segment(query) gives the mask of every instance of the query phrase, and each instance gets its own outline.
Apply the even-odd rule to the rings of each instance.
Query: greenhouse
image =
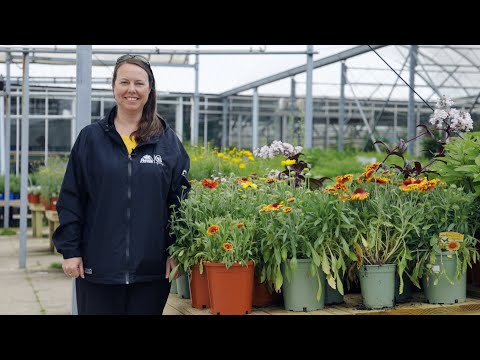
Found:
[[[2,178],[2,216],[4,230],[17,231],[19,269],[28,268],[27,248],[33,239],[47,235],[52,258],[62,259],[55,249],[51,236],[60,223],[56,208],[31,203],[32,188],[43,185],[43,197],[50,185],[48,199],[57,199],[69,155],[80,131],[86,126],[104,120],[116,104],[112,88],[112,75],[121,54],[134,54],[145,60],[156,79],[156,109],[183,144],[191,160],[190,179],[194,193],[213,206],[218,201],[201,187],[217,191],[215,182],[233,172],[240,180],[222,185],[223,194],[234,194],[239,184],[245,189],[259,185],[250,175],[273,179],[275,162],[261,150],[277,154],[281,147],[285,158],[275,172],[275,181],[282,180],[282,169],[288,186],[266,193],[284,200],[268,204],[251,200],[245,207],[257,205],[256,214],[269,213],[270,230],[261,229],[265,238],[269,238],[271,224],[278,220],[271,212],[296,212],[295,207],[288,204],[289,198],[302,199],[302,206],[313,205],[311,197],[328,207],[330,196],[358,181],[369,184],[352,190],[340,211],[343,218],[353,219],[360,214],[350,203],[367,196],[370,183],[393,182],[384,177],[374,177],[371,172],[398,170],[403,178],[401,193],[426,192],[441,183],[463,189],[465,194],[455,199],[452,194],[450,205],[464,209],[443,215],[411,195],[410,201],[427,214],[423,219],[441,217],[436,227],[420,222],[399,236],[403,241],[423,231],[433,238],[438,226],[441,240],[435,246],[452,251],[464,267],[462,283],[453,285],[460,295],[440,300],[433,294],[418,313],[436,311],[433,304],[449,304],[452,312],[479,311],[480,267],[478,263],[478,232],[474,225],[464,223],[464,217],[478,216],[479,147],[480,113],[480,45],[188,45],[116,46],[66,45],[29,47],[0,45],[0,171]],[[286,311],[323,311],[328,289],[340,290],[341,300],[331,311],[337,315],[390,308],[393,313],[416,314],[414,310],[382,304],[375,306],[365,294],[359,301],[347,298],[347,287],[359,290],[360,284],[344,280],[351,261],[363,256],[365,263],[376,263],[367,255],[370,245],[360,240],[364,234],[359,231],[357,240],[343,243],[343,249],[331,245],[315,248],[298,255],[298,262],[310,257],[323,263],[315,276],[324,284],[307,305],[292,305],[292,297],[285,295],[286,265],[265,263],[260,270],[270,292],[282,293]],[[429,282],[422,284],[423,262],[410,265],[412,254],[396,253],[397,274],[408,274],[409,278],[400,280],[402,293],[407,280],[418,288],[431,288]],[[192,307],[207,312],[200,301],[195,307],[194,288],[187,282],[187,294],[168,301],[173,313],[197,313],[186,308],[183,299],[192,297]],[[179,243],[171,249],[187,272],[194,263],[184,258],[189,245]],[[320,198],[291,189],[292,196],[283,198],[293,183],[297,187],[303,180]],[[172,226],[178,238],[193,237],[199,230],[176,228]],[[330,236],[340,239],[342,231],[351,232],[353,227],[336,224],[337,228]],[[299,222],[296,229],[304,237],[316,237]],[[246,199],[236,199],[234,203],[217,204],[225,212]],[[391,196],[374,187],[369,193],[383,199]],[[311,216],[337,218],[312,209]],[[378,218],[389,211],[377,204]],[[221,311],[217,301],[216,313],[232,313],[228,306]],[[277,303],[262,312],[276,314]],[[394,304],[406,302],[401,300],[397,285]],[[459,160],[452,157],[455,151],[467,154]],[[447,218],[460,224],[447,226]],[[431,195],[428,203],[442,200]],[[235,162],[221,165],[227,157]],[[389,205],[401,209],[403,202]],[[260,228],[263,219],[252,222]],[[201,218],[188,219],[194,224]],[[330,233],[325,224],[321,231]],[[420,241],[416,247],[428,246]],[[449,285],[454,280],[447,275]]]

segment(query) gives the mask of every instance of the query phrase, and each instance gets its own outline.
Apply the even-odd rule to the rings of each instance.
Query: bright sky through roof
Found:
[[[199,89],[201,93],[219,93],[233,88],[297,66],[306,64],[306,55],[200,55],[200,66]],[[164,92],[194,92],[194,68],[160,67],[153,67],[157,83],[157,91]],[[306,51],[307,45],[200,45],[200,50],[256,50],[261,49],[267,51]],[[31,76],[76,76],[76,66],[31,64],[30,69]],[[195,49],[195,45],[93,45],[93,49],[164,49],[180,50]],[[339,64],[338,63],[314,71],[314,81],[330,82],[338,84],[340,79]],[[288,78],[259,88],[260,94],[271,94],[288,96],[290,92],[290,78]],[[314,55],[314,60],[319,59],[352,47],[352,45],[315,45],[313,49],[319,53]],[[326,91],[331,96],[339,96],[339,85],[323,86],[320,94],[320,87],[314,84],[314,95],[324,95]],[[94,66],[92,72],[92,77],[111,77],[114,67],[98,67]],[[294,76],[298,83],[296,90],[297,95],[303,95],[305,91],[305,74]],[[11,68],[11,76],[22,76],[21,64],[14,64]],[[0,64],[0,74],[5,75],[5,64]],[[74,45],[59,45],[58,48],[75,48]],[[34,45],[38,48],[52,47],[52,45]],[[194,63],[194,55],[190,55],[190,64]],[[10,45],[0,45],[5,48]]]

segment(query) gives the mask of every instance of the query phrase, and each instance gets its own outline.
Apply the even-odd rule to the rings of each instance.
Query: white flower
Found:
[[[293,145],[276,140],[269,146],[264,146],[260,148],[255,149],[253,153],[254,156],[266,159],[275,157],[277,155],[283,155],[288,158],[296,155],[301,152],[303,148],[300,146],[293,147]]]
[[[454,101],[444,95],[440,98],[439,98],[436,104],[436,109],[433,115],[429,121],[437,130],[448,129],[456,133],[461,132],[467,132],[473,129],[473,122],[471,117],[468,112],[460,111],[455,108],[450,108],[454,103]]]

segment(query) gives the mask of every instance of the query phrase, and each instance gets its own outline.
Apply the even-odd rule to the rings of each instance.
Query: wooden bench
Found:
[[[57,211],[48,210],[46,211],[45,212],[46,218],[48,219],[49,223],[49,233],[50,249],[53,253],[57,253],[52,239],[53,235],[54,232],[59,225],[59,220]]]

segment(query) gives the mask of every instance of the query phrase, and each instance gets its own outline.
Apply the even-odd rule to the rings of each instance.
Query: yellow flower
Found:
[[[239,168],[242,169],[246,168],[246,164],[242,163],[240,165],[239,163]]]
[[[283,166],[290,166],[296,164],[296,160],[284,160],[286,161],[282,161],[281,164]]]
[[[257,185],[249,181],[247,181],[242,183],[242,188],[246,189],[249,188],[257,189],[258,187]]]
[[[227,242],[223,244],[223,249],[227,251],[232,251],[233,249],[233,244],[232,244],[228,242]]]

